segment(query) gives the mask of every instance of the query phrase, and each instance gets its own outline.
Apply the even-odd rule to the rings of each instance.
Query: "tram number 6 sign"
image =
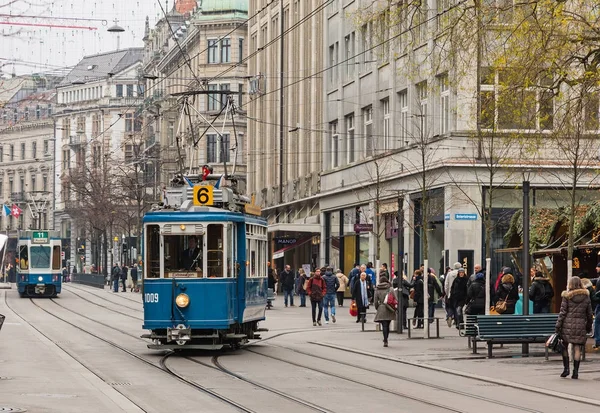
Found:
[[[193,204],[199,206],[213,206],[213,187],[208,185],[204,186],[199,184],[198,186],[194,186],[193,191]]]

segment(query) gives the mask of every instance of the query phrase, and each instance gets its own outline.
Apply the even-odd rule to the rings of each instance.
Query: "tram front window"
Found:
[[[192,234],[188,235],[169,235],[164,237],[164,243],[165,275],[168,277],[202,277],[204,268],[204,253],[203,255],[204,236],[200,234]]]
[[[30,258],[29,262],[32,269],[36,268],[39,269],[46,269],[50,268],[51,248],[48,246],[30,246]]]

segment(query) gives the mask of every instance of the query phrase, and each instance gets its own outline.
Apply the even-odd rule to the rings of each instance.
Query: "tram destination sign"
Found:
[[[32,234],[32,243],[37,244],[45,244],[49,242],[48,232],[46,231],[34,231]]]

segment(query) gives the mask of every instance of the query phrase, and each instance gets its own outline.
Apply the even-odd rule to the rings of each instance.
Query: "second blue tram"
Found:
[[[18,291],[21,297],[55,297],[61,293],[62,279],[61,264],[62,260],[61,251],[61,240],[57,231],[38,230],[21,232],[18,240],[16,262],[16,279]]]
[[[227,187],[217,188],[197,177],[185,177],[188,183],[168,190],[162,205],[145,215],[143,220],[144,242],[144,278],[143,285],[144,319],[143,328],[151,332],[142,336],[151,340],[150,349],[219,349],[225,346],[235,347],[257,337],[259,321],[264,320],[267,297],[267,222],[259,216],[261,210]]]

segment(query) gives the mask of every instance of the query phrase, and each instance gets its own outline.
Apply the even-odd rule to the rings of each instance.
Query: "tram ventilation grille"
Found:
[[[111,386],[131,386],[132,384],[128,382],[110,382],[106,384],[109,384]]]
[[[10,407],[1,407],[0,405],[0,412],[14,412],[12,413],[21,412],[27,412],[27,410],[26,409]]]

